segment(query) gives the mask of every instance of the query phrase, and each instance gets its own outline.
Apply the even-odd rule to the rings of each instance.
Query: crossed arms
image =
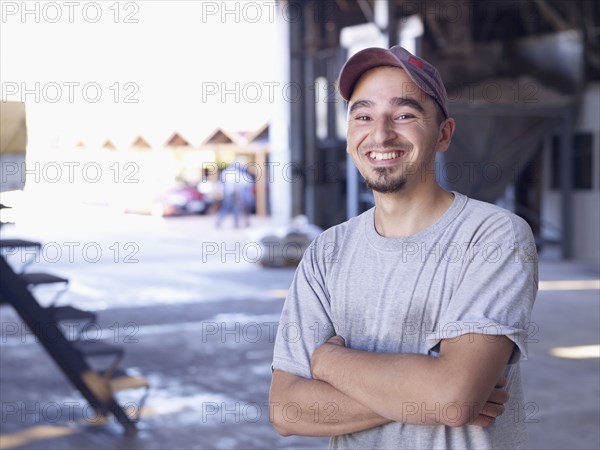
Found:
[[[515,346],[506,336],[493,336],[471,333],[449,340],[441,340],[439,358],[416,354],[373,353],[346,348],[342,337],[335,336],[315,350],[311,358],[311,380],[282,371],[274,370],[270,394],[270,419],[278,433],[285,435],[332,436],[361,431],[395,421],[409,424],[461,426],[472,424],[483,426],[491,425],[497,416],[502,414],[508,395],[503,388],[505,381],[501,375]],[[295,412],[293,420],[286,416],[285,405],[295,404],[301,413]]]

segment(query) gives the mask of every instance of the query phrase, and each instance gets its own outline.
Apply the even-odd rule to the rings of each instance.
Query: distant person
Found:
[[[220,180],[222,187],[222,202],[217,218],[216,227],[221,227],[223,221],[228,214],[232,214],[235,228],[239,228],[240,215],[243,216],[244,224],[247,228],[250,224],[249,215],[254,202],[253,185],[254,181],[252,176],[240,161],[235,161],[230,164],[221,172]]]

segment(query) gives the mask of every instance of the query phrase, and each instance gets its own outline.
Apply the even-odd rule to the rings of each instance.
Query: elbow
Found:
[[[282,371],[275,370],[273,376],[269,397],[269,420],[276,432],[283,437],[294,435],[309,435],[310,430],[307,430],[307,424],[306,420],[300,420],[302,415],[302,411],[298,410],[298,416],[295,415],[296,410],[301,408],[302,399],[305,395],[302,390],[301,378]],[[288,406],[296,406],[292,410],[291,417],[288,411]]]
[[[273,413],[273,409],[272,408],[269,417],[271,423],[275,431],[281,436],[285,437],[290,436],[294,434],[293,430],[289,426],[290,424],[281,417]]]
[[[271,423],[273,427],[278,434],[283,437],[287,437],[293,435],[293,433],[284,426],[281,424],[275,421],[271,420]]]
[[[287,420],[282,410],[283,409],[278,407],[286,402],[286,401],[281,395],[279,390],[272,387],[269,398],[269,419],[272,426],[277,433],[282,436],[285,437],[297,434],[296,430],[293,429],[294,423]]]

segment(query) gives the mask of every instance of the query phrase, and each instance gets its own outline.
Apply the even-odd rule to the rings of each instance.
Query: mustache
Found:
[[[411,151],[413,147],[413,144],[407,142],[399,141],[388,141],[390,142],[378,143],[368,143],[363,145],[358,148],[364,152],[375,151],[400,150],[407,151]]]

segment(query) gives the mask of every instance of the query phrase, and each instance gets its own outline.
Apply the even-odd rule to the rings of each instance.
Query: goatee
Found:
[[[365,182],[366,186],[374,191],[386,194],[389,193],[394,193],[402,191],[405,186],[407,181],[405,176],[399,175],[393,179],[392,168],[375,168],[374,170],[378,175],[376,179],[365,178]]]

